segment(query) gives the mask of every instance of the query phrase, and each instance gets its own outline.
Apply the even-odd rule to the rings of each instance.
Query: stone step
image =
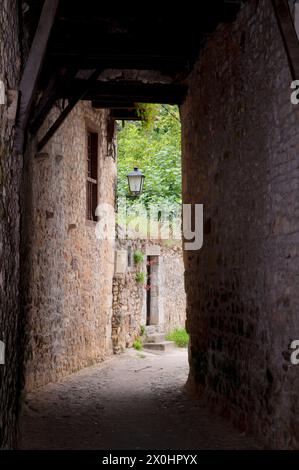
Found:
[[[153,334],[147,335],[146,339],[148,343],[160,343],[165,341],[165,334],[163,333],[155,333],[157,334]]]
[[[175,347],[175,343],[172,341],[162,341],[164,342],[156,343],[147,343],[143,344],[143,348],[150,351],[155,352],[167,352],[173,350]]]

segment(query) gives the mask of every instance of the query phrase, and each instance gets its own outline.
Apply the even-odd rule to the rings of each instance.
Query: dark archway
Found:
[[[153,4],[147,13],[126,7],[126,11],[93,2],[78,3],[69,0],[22,2],[22,15],[15,0],[8,0],[2,19],[8,40],[2,44],[1,66],[6,73],[5,84],[9,98],[5,115],[1,116],[4,131],[1,135],[3,221],[1,227],[5,247],[2,254],[1,277],[3,339],[8,347],[9,365],[1,366],[1,412],[5,419],[1,424],[1,446],[14,446],[22,360],[21,345],[24,341],[21,325],[29,308],[39,309],[28,296],[26,271],[30,263],[30,255],[26,242],[32,228],[25,209],[31,204],[30,194],[20,190],[22,175],[27,189],[32,181],[26,179],[33,157],[44,158],[46,144],[55,147],[55,136],[78,102],[91,103],[91,112],[99,108],[107,115],[125,119],[135,114],[135,102],[158,102],[180,104],[183,130],[183,182],[185,203],[203,203],[205,208],[204,245],[200,252],[185,252],[186,282],[188,297],[188,326],[192,341],[190,351],[190,382],[240,428],[257,432],[271,447],[298,448],[298,373],[290,361],[290,342],[298,337],[298,219],[297,215],[298,185],[298,107],[290,101],[290,84],[298,75],[298,43],[294,27],[293,2],[285,0],[243,2],[219,1],[200,7],[200,15],[192,9],[155,9]],[[11,88],[21,90],[15,133],[14,128],[17,98]],[[57,153],[54,160],[58,167],[62,160]],[[49,209],[45,215],[48,221],[54,217]],[[71,260],[72,269],[76,272],[76,260]],[[42,348],[42,339],[37,336],[35,340]],[[76,224],[67,226],[71,234]],[[23,174],[21,167],[23,155],[25,160]],[[49,113],[55,107],[55,118]]]

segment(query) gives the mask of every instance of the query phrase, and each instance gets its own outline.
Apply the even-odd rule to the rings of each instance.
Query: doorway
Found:
[[[147,255],[146,263],[147,273],[147,277],[146,304],[146,326],[159,325],[160,321],[159,296],[159,256]]]
[[[147,256],[147,261],[146,265],[147,269],[147,279],[146,286],[147,284],[146,299],[146,325],[149,326],[151,325],[151,256]]]

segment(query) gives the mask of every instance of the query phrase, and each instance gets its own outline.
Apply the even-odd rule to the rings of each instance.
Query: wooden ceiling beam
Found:
[[[88,53],[83,57],[79,54],[69,54],[68,53],[56,55],[52,53],[49,57],[49,64],[52,64],[56,66],[74,66],[79,69],[87,69],[88,70],[93,69],[100,65],[105,69],[118,69],[158,71],[162,73],[169,73],[189,71],[193,62],[193,58],[179,58],[167,56],[161,57],[155,57],[116,55],[108,57],[105,55],[89,55]]]
[[[293,19],[290,12],[289,4],[287,0],[272,0],[272,2],[282,39],[287,57],[291,74],[293,80],[299,79],[299,45],[296,31]]]
[[[44,122],[44,120],[50,111],[56,100],[56,94],[57,86],[59,82],[59,72],[55,72],[50,78],[39,102],[38,103],[34,113],[32,121],[30,125],[30,130],[32,134],[36,134],[36,133]]]
[[[79,101],[84,99],[86,94],[93,82],[97,80],[97,78],[101,72],[101,69],[98,69],[93,72],[87,80],[82,80],[81,85],[70,99],[68,104],[44,136],[39,142],[37,146],[38,152],[40,152],[48,142],[51,138],[61,126],[69,114]]]
[[[138,114],[136,109],[114,109],[110,111],[110,118],[113,120],[126,120],[143,121],[142,117]]]
[[[63,82],[70,79],[74,78],[77,70],[72,68],[68,69],[58,70],[51,75],[46,86],[34,112],[30,126],[30,130],[32,134],[36,134],[39,129],[42,125],[45,119],[52,108],[54,104],[57,100],[57,91]]]
[[[76,40],[69,39],[68,41],[58,38],[58,43],[53,42],[49,51],[50,56],[57,57],[77,56],[81,58],[85,56],[103,59],[122,59],[120,58],[139,60],[155,59],[160,60],[162,59],[174,61],[181,61],[188,60],[190,56],[192,57],[197,50],[198,44],[192,43],[192,40],[182,40],[179,42],[173,41],[169,43],[166,41],[165,37],[161,37],[162,44],[156,43],[138,42],[138,38],[129,42],[121,39],[113,41],[108,37],[104,37],[101,42],[97,39],[89,39],[85,37],[82,41],[77,43]],[[197,35],[197,42],[205,36],[203,35]]]
[[[131,102],[117,102],[109,100],[105,100],[107,101],[92,101],[92,107],[96,109],[135,109],[135,103]]]
[[[20,93],[21,97],[16,129],[14,148],[17,153],[22,153],[24,148],[25,132],[28,122],[34,97],[37,89],[38,81],[42,68],[51,31],[53,27],[59,3],[59,0],[45,0],[35,35],[31,46],[30,51],[19,86]]]
[[[97,80],[90,85],[87,92],[84,97],[85,100],[98,101],[128,101],[132,102],[180,104],[183,102],[187,92],[187,86],[180,84],[150,84],[138,82],[128,82],[130,81],[120,82],[116,81],[112,82],[106,82]],[[60,98],[68,98],[78,93],[78,91],[84,87],[85,80],[76,79],[68,83],[60,91]]]

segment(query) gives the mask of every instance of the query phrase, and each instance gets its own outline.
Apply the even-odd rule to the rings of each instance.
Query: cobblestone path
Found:
[[[26,396],[21,427],[21,437],[20,448],[25,449],[204,449],[250,449],[257,448],[257,444],[251,439],[240,433],[220,418],[211,414],[203,404],[186,394],[184,387],[188,374],[187,351],[178,349],[173,352],[162,356],[130,351],[120,356],[115,356],[101,364],[87,368],[54,384],[50,384]]]

